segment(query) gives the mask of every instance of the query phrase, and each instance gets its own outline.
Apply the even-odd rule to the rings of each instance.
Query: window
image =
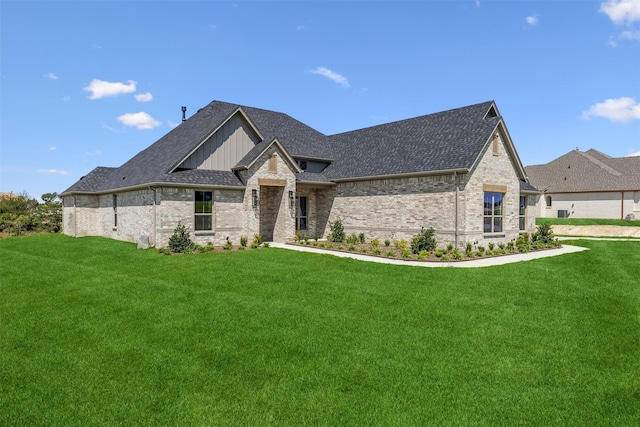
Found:
[[[526,215],[527,197],[525,196],[520,196],[519,211],[519,230],[526,230]]]
[[[546,207],[551,207],[552,205],[552,198],[551,196],[547,196],[546,199]]]
[[[296,230],[307,230],[308,227],[307,222],[307,196],[296,197]]]
[[[498,134],[497,134],[493,136],[492,147],[493,154],[494,156],[498,156],[499,154],[499,149],[500,139]]]
[[[299,161],[299,165],[301,170],[306,171],[307,169],[307,161],[301,161],[303,160]]]
[[[114,220],[113,222],[115,224],[112,226],[116,227],[118,226],[117,213],[117,196],[115,193],[112,198],[113,212],[114,218],[113,216]]]
[[[195,191],[195,231],[208,231],[212,230],[212,208],[213,204],[212,195],[213,193],[209,191]]]
[[[503,231],[503,199],[504,193],[484,192],[484,233],[497,233]]]

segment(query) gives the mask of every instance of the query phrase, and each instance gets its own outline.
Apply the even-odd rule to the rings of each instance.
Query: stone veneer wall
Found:
[[[254,234],[266,232],[271,234],[274,242],[283,242],[292,239],[295,233],[295,210],[291,208],[289,200],[289,191],[296,192],[296,184],[294,172],[294,165],[288,163],[275,143],[257,159],[248,171],[244,171],[241,175],[246,184],[246,189],[243,202],[242,211],[238,211],[237,215],[245,218],[244,233],[251,240]],[[284,182],[284,186],[278,187],[260,186],[260,180],[280,180]],[[252,207],[252,192],[255,188],[260,196],[260,202],[257,208]],[[277,166],[275,172],[269,168],[269,159],[275,154]]]
[[[461,219],[459,226],[461,242],[476,242],[480,245],[486,247],[488,242],[508,242],[517,238],[520,232],[519,227],[519,211],[520,181],[516,171],[516,167],[507,151],[502,135],[499,133],[499,142],[497,154],[493,151],[492,144],[488,144],[476,168],[472,170],[461,197],[464,208],[464,215]],[[484,208],[484,185],[501,185],[506,186],[507,190],[504,196],[503,205],[503,233],[485,234],[483,230]]]

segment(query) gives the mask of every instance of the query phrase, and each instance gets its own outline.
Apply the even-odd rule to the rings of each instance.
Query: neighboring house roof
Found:
[[[283,113],[217,101],[213,101],[146,149],[141,151],[119,168],[97,168],[62,193],[85,192],[105,192],[148,185],[173,184],[243,187],[243,183],[234,171],[248,168],[275,141],[289,158],[321,161],[329,165],[320,173],[295,171],[298,182],[331,184],[337,181],[375,177],[456,171],[469,172],[476,164],[499,126],[506,135],[508,146],[522,180],[526,181],[524,171],[495,105],[492,101],[330,136],[325,135]],[[180,170],[178,166],[236,114],[240,114],[260,139],[231,170]]]
[[[548,193],[600,192],[605,191],[640,191],[640,156],[632,157],[614,158],[596,150],[592,149],[585,152],[574,150],[544,165],[527,166],[525,170],[531,184]]]

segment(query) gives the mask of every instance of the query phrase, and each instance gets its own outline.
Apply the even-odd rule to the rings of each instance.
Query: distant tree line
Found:
[[[25,194],[3,193],[0,197],[0,233],[5,233],[15,235],[20,235],[27,232],[60,232],[62,228],[62,206],[57,193],[46,193],[41,196],[43,202],[41,203]]]

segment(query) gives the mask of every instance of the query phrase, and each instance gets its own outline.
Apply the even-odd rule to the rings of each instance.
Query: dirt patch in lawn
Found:
[[[569,236],[585,236],[596,237],[600,236],[605,237],[631,237],[640,238],[640,227],[635,227],[631,226],[627,227],[623,226],[596,225],[588,226],[558,225],[553,225],[552,227],[554,235]]]

